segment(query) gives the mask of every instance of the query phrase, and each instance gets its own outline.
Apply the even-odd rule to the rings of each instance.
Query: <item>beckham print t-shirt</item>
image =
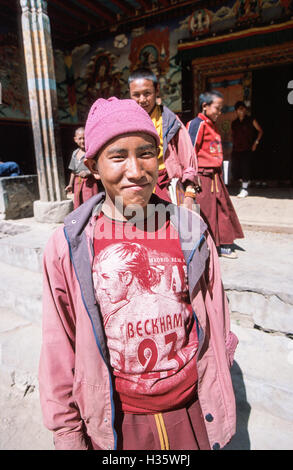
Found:
[[[115,379],[115,387],[120,397],[123,411],[134,413],[151,413],[179,408],[194,399],[197,381],[196,354],[198,343],[195,323],[189,298],[187,282],[187,270],[177,233],[168,219],[159,227],[158,217],[154,218],[152,230],[144,221],[141,228],[135,227],[126,222],[114,221],[101,213],[96,221],[94,240],[94,249],[93,278],[96,297],[101,309],[110,357]]]

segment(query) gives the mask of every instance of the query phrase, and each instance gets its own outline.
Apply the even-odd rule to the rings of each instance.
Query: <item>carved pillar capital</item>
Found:
[[[35,0],[36,8],[38,12],[38,13],[42,13],[47,14],[47,1],[45,0]]]
[[[43,13],[47,14],[47,1],[45,0],[19,0],[23,12],[32,11],[36,11],[39,13]]]
[[[22,9],[23,14],[24,13],[28,11],[29,11],[30,7],[30,0],[20,0],[20,4]]]

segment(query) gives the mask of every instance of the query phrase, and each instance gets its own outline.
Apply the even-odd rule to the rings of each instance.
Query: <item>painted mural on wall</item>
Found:
[[[26,87],[26,77],[24,64],[20,54],[16,35],[9,33],[7,34],[0,34],[0,71],[1,93],[0,118],[13,119],[29,119],[30,114]]]
[[[129,98],[128,83],[128,78],[131,71],[141,66],[151,68],[158,77],[163,102],[176,112],[181,112],[181,68],[176,62],[178,40],[187,34],[181,28],[177,20],[175,23],[148,29],[143,27],[135,28],[128,34],[119,34],[111,38],[93,45],[85,44],[74,48],[69,56],[60,51],[55,51],[55,59],[60,122],[84,122],[92,102],[98,98],[107,98],[112,95],[122,98]]]
[[[129,57],[130,65],[130,72],[139,67],[146,67],[152,70],[158,77],[166,74],[169,70],[169,49],[170,39],[169,28],[162,29],[153,29],[139,36],[132,39]]]
[[[84,123],[91,103],[97,98],[115,95],[121,98],[128,98],[128,77],[130,72],[140,65],[149,66],[158,76],[162,101],[175,112],[180,113],[182,109],[181,96],[181,69],[176,59],[178,41],[184,39],[202,37],[253,25],[255,21],[259,25],[290,17],[293,13],[293,0],[228,0],[220,5],[209,8],[196,9],[187,16],[171,20],[161,25],[154,25],[148,28],[142,27],[134,28],[126,34],[119,34],[94,44],[84,44],[66,52],[59,50],[54,51],[60,123]],[[12,41],[11,34],[0,33],[0,79],[2,87],[2,105],[0,105],[0,119],[18,119],[29,120],[30,116],[27,94],[25,68],[21,50],[16,35]]]
[[[229,0],[224,5],[207,9],[196,9],[182,23],[183,28],[188,29],[190,36],[195,37],[216,33],[223,31],[227,31],[241,27],[250,26],[255,23],[259,25],[280,19],[293,14],[293,0]]]

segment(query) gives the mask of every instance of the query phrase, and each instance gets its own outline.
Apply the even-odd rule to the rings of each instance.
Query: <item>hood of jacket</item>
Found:
[[[173,112],[167,107],[162,105],[161,110],[162,108],[163,126],[163,153],[165,154],[168,145],[172,139],[177,133],[181,127],[183,125],[182,124],[177,117],[174,112]]]

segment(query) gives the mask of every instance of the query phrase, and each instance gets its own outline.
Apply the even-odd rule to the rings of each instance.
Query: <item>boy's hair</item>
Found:
[[[213,103],[215,97],[224,98],[222,93],[216,90],[211,90],[213,91],[207,91],[201,94],[200,93],[199,100],[200,109],[202,112],[202,107],[205,102],[208,105],[212,104],[212,101]]]
[[[144,79],[152,81],[156,90],[157,90],[158,85],[158,81],[156,76],[150,69],[144,68],[139,68],[135,70],[129,75],[128,82],[129,86],[135,80],[140,79]]]
[[[79,131],[83,131],[84,133],[85,128],[84,127],[80,127],[76,129],[75,132],[74,136],[76,136]]]
[[[244,101],[237,101],[234,106],[235,111],[237,111],[238,108],[243,107],[247,109],[247,107]]]

